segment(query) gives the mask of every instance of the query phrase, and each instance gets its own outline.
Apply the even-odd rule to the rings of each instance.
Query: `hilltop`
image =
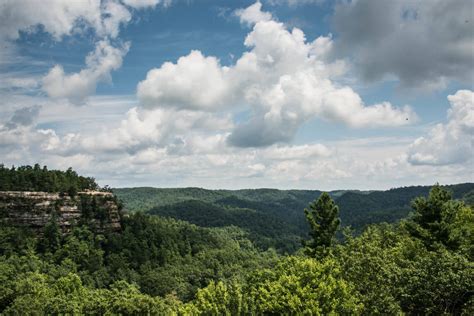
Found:
[[[131,212],[143,211],[150,214],[164,216],[187,221],[200,226],[209,227],[237,226],[249,232],[251,239],[259,246],[263,248],[273,247],[285,252],[293,252],[301,246],[301,239],[307,237],[308,229],[303,210],[323,192],[316,190],[288,190],[266,189],[222,190],[210,190],[199,188],[163,188],[139,187],[137,188],[117,188],[112,191],[123,201],[126,211]],[[367,224],[387,222],[393,223],[409,215],[411,208],[411,202],[416,196],[426,196],[432,186],[412,186],[380,191],[369,191],[339,190],[329,192],[339,206],[342,225],[351,227],[360,233]],[[472,202],[472,196],[474,192],[474,183],[462,183],[464,184],[447,185],[443,187],[452,192],[454,198]]]

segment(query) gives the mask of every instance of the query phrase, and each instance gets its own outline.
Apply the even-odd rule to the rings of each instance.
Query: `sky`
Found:
[[[115,187],[201,187],[213,189],[266,188],[331,190],[340,189],[374,190],[413,185],[449,184],[474,181],[474,3],[470,0],[392,0],[264,0],[258,1],[206,0],[0,0],[0,162],[7,166],[39,163],[51,169],[73,168],[81,174],[95,177],[99,184]]]

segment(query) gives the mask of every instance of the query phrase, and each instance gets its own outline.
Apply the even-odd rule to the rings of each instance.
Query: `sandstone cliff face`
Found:
[[[39,192],[0,191],[0,221],[13,226],[19,226],[28,227],[39,232],[54,218],[64,233],[70,231],[72,227],[82,222],[86,222],[100,232],[105,231],[118,231],[121,229],[118,205],[117,204],[112,193],[104,192],[80,192],[77,196],[73,198],[55,193]]]

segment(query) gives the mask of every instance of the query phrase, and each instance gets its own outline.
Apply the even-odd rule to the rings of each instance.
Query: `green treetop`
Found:
[[[451,250],[460,250],[472,253],[472,246],[474,235],[474,217],[473,210],[461,201],[453,200],[451,194],[436,184],[430,191],[428,198],[420,197],[414,200],[412,205],[414,212],[411,221],[407,222],[407,226],[408,230],[412,236],[421,239],[428,248],[432,249],[442,245]]]
[[[335,234],[340,224],[340,220],[338,216],[339,212],[338,207],[328,193],[323,192],[317,200],[313,202],[309,205],[309,209],[304,210],[306,218],[311,228],[310,234],[311,238],[309,241],[304,241],[305,250],[308,255],[314,257],[323,257],[327,255],[329,249],[333,243]]]

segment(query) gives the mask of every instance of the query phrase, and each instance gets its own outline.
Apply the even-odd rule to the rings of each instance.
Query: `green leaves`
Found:
[[[466,257],[459,253],[453,252],[441,247],[433,251],[426,248],[423,241],[413,237],[404,229],[405,225],[394,226],[388,225],[373,225],[364,231],[362,235],[355,238],[349,237],[345,244],[337,246],[334,252],[335,258],[340,262],[344,278],[354,284],[359,293],[367,314],[398,314],[402,312],[417,315],[433,315],[460,314],[468,309],[474,292],[474,264]]]
[[[338,263],[332,259],[327,259],[321,262],[310,258],[290,257],[281,261],[274,269],[264,270],[252,277],[249,283],[249,292],[254,295],[251,299],[258,313],[269,313],[286,314],[291,313],[320,314],[324,315],[333,314],[358,314],[362,308],[352,285],[342,278]]]
[[[474,263],[469,262],[466,257],[441,249],[434,252],[427,252],[418,257],[416,261],[412,261],[412,267],[403,269],[399,282],[400,294],[400,303],[403,308],[413,314],[444,315],[459,315],[466,308],[468,304],[472,304],[472,297],[474,293]]]
[[[240,314],[309,314],[316,315],[347,314],[356,315],[361,313],[363,305],[359,301],[353,286],[342,278],[338,263],[332,259],[328,259],[323,262],[319,262],[314,259],[301,257],[289,257],[282,260],[272,269],[264,269],[254,272],[244,285],[233,283],[213,282],[206,288],[198,291],[197,298],[189,309],[199,313],[212,315],[221,314],[235,315]]]
[[[44,274],[35,272],[23,275],[16,283],[15,298],[9,306],[4,310],[4,314],[26,315],[66,314],[73,315],[79,314],[98,315],[143,315],[170,314],[174,309],[167,304],[164,299],[151,297],[140,293],[137,287],[122,281],[113,284],[110,290],[102,289],[91,289],[84,287],[78,275],[70,274],[55,280]]]

